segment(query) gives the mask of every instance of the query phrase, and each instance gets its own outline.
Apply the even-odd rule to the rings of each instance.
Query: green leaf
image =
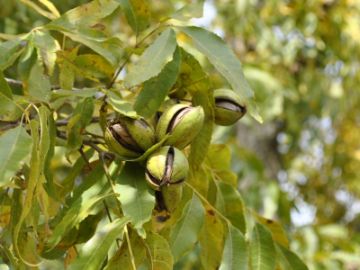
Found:
[[[125,238],[121,246],[109,261],[104,270],[113,270],[132,269],[131,254],[129,250],[129,246]],[[146,257],[146,253],[144,240],[133,231],[129,231],[129,235],[132,251],[133,256],[136,266],[140,266]]]
[[[57,56],[56,52],[60,50],[60,46],[56,39],[55,39],[51,36],[49,32],[43,31],[34,31],[33,34],[33,41],[34,45],[37,50],[38,57],[39,59],[42,63],[45,69],[45,73],[48,75],[52,75],[54,70],[54,69]]]
[[[94,109],[94,99],[89,97],[90,98],[86,98],[76,106],[73,115],[69,121],[67,127],[67,134],[68,138],[67,145],[71,150],[78,149],[82,144],[83,139],[82,138],[82,133],[86,127],[86,126],[90,124],[92,117]]]
[[[32,141],[30,137],[27,133],[25,129],[20,125],[18,127],[9,130],[0,135],[0,147],[1,151],[0,156],[0,186],[2,187],[8,185],[12,176],[21,168],[22,163],[26,160],[30,153],[32,145]]]
[[[181,49],[182,58],[181,69],[178,79],[175,85],[175,89],[183,89],[192,95],[192,100],[194,105],[200,105],[204,109],[205,115],[204,123],[198,135],[191,144],[191,150],[189,158],[189,163],[193,173],[198,170],[201,164],[206,157],[206,153],[210,144],[212,134],[214,119],[214,102],[212,92],[210,89],[210,84],[208,76],[203,70],[199,62],[190,54],[183,49]]]
[[[89,194],[94,194],[94,189],[89,189],[81,196],[75,201],[67,211],[61,221],[56,226],[53,231],[53,232],[46,245],[46,250],[49,251],[53,249],[70,230],[78,224],[89,215],[94,206],[104,199],[106,197],[110,195],[104,194],[94,195],[90,197]],[[86,200],[83,199],[86,198]]]
[[[225,182],[231,185],[236,189],[237,183],[237,178],[236,173],[232,172],[231,165],[231,154],[230,147],[225,144],[211,144],[206,158],[206,162],[217,180]]]
[[[112,222],[104,226],[100,227],[94,237],[90,240],[82,247],[82,251],[74,262],[69,265],[69,270],[82,269],[92,270],[96,270],[101,268],[102,264],[107,257],[108,251],[116,239],[122,236],[124,227],[129,221],[129,217],[123,217]]]
[[[216,205],[217,209],[226,217],[230,220],[232,225],[238,229],[244,234],[246,230],[246,223],[244,209],[243,201],[240,194],[235,188],[228,184],[223,182],[216,181],[217,190]]]
[[[72,90],[75,79],[75,72],[74,65],[73,63],[77,55],[78,51],[78,47],[74,48],[66,51],[58,51],[57,54],[57,61],[59,68],[59,77],[60,87],[63,89],[68,90]]]
[[[193,94],[193,104],[196,106],[200,106],[204,109],[205,117],[203,125],[200,131],[191,144],[191,151],[189,157],[189,161],[190,167],[192,171],[198,171],[203,161],[205,160],[206,154],[210,145],[213,130],[214,122],[214,101],[212,93],[207,90],[209,89],[203,89],[202,91],[198,91]]]
[[[37,186],[43,181],[42,169],[40,156],[45,152],[41,143],[43,135],[40,123],[35,120],[30,120],[30,128],[33,142],[31,155],[30,166],[29,165],[30,171],[27,180],[26,194],[24,199],[23,206],[20,217],[18,222],[15,226],[13,232],[13,240],[15,253],[17,254],[22,262],[24,262],[24,254],[22,254],[22,245],[19,246],[19,239],[22,235],[20,233],[23,223],[33,207],[34,195]],[[38,131],[40,127],[40,132]]]
[[[10,114],[16,110],[17,110],[16,103],[13,99],[12,91],[7,82],[2,72],[0,70],[0,119],[1,119],[7,115]]]
[[[150,118],[158,109],[167,96],[169,90],[174,84],[178,75],[180,66],[180,51],[176,48],[172,61],[167,64],[166,65],[159,75],[145,82],[142,90],[138,95],[134,105],[134,108],[141,116]]]
[[[240,62],[237,57],[221,38],[214,34],[200,27],[191,26],[189,27],[181,27],[180,30],[190,37],[199,51],[203,53],[220,73],[226,78],[232,87],[248,105],[250,114],[258,121],[262,123],[262,118],[258,113],[254,99],[254,94],[244,76]]]
[[[182,215],[180,219],[171,230],[169,242],[174,259],[174,262],[176,262],[188,251],[192,248],[197,241],[200,232],[204,222],[205,212],[201,202],[199,198],[194,194],[193,194],[192,198],[186,205],[183,210]]]
[[[40,111],[41,118],[43,122],[44,131],[48,135],[44,135],[44,143],[46,140],[47,148],[47,152],[45,157],[44,155],[44,175],[46,180],[45,187],[49,196],[53,198],[58,198],[58,194],[55,187],[53,179],[53,171],[51,167],[52,159],[54,155],[55,151],[56,130],[55,121],[52,112],[47,109],[46,107],[42,106],[39,111]]]
[[[56,26],[62,29],[69,31],[82,27],[88,26],[89,27],[95,24],[100,20],[108,16],[115,11],[115,9],[120,5],[114,0],[95,0],[72,9],[68,11],[59,18],[53,21],[46,26],[50,28]]]
[[[155,233],[149,233],[145,241],[147,246],[148,252],[148,258],[150,262],[150,269],[172,270],[173,268],[173,257],[168,243],[167,240],[160,235]]]
[[[50,79],[46,74],[45,76],[45,71],[43,66],[40,61],[36,61],[32,67],[30,71],[29,77],[28,80],[28,89],[29,95],[41,101],[48,101],[50,98],[51,92],[51,88]]]
[[[125,83],[127,87],[137,85],[159,74],[166,64],[172,60],[174,52],[176,48],[176,39],[175,32],[169,28],[164,31],[161,34],[144,52],[140,57],[138,61],[134,64],[125,78]]]
[[[131,103],[125,100],[119,96],[114,92],[110,91],[109,90],[107,94],[108,96],[108,102],[116,112],[120,113],[122,115],[135,119],[139,117],[133,107]]]
[[[15,40],[11,40],[1,43],[0,44],[0,70],[4,70],[6,69],[13,64],[23,51],[24,46],[22,44],[24,41],[20,39],[13,39]]]
[[[4,75],[2,74],[4,73],[0,71],[0,91],[1,95],[0,98],[5,97],[9,100],[12,100],[12,91],[10,87],[6,81]]]
[[[109,195],[103,191],[107,184],[108,183],[102,165],[99,163],[89,174],[85,176],[81,184],[72,190],[72,196],[67,199],[65,203],[66,206],[59,212],[57,217],[58,223],[55,224],[51,237],[48,240],[46,244],[45,252],[51,251],[62,239],[68,232],[83,221],[91,212],[94,207],[103,199]]]
[[[247,259],[247,250],[246,243],[244,237],[240,231],[236,228],[229,224],[228,227],[228,231],[223,252],[222,261],[219,270],[239,270],[248,269],[247,264],[248,264]]]
[[[275,269],[276,263],[276,252],[273,240],[271,234],[265,227],[258,223],[257,222],[253,229],[252,237],[250,245],[251,251],[250,249],[251,255],[251,264],[252,270],[270,270]]]
[[[148,27],[150,23],[150,6],[148,1],[146,0],[117,0],[125,14],[127,20],[129,24],[134,31],[137,35]]]
[[[281,245],[276,244],[276,249],[280,263],[281,267],[282,265],[282,269],[291,270],[308,270],[308,267],[301,260],[297,255]]]
[[[74,63],[79,70],[84,74],[84,77],[95,78],[95,79],[100,78],[111,78],[112,74],[114,73],[114,69],[109,63],[109,62],[102,57],[98,55],[90,54],[81,54],[83,55],[78,55],[75,59]]]
[[[80,156],[72,165],[71,169],[68,172],[66,176],[62,181],[61,184],[62,184],[62,188],[61,190],[57,192],[59,196],[59,198],[65,197],[65,195],[69,193],[73,190],[75,181],[76,179],[80,174],[86,164],[86,162],[82,156]],[[94,149],[90,149],[86,151],[85,150],[84,154],[88,161],[94,154]]]
[[[118,38],[105,36],[105,30],[97,30],[94,26],[98,25],[103,28],[105,26],[99,21],[114,12],[119,5],[115,0],[96,0],[75,8],[67,12],[59,18],[46,25],[46,29],[59,31],[73,40],[83,44],[104,57],[106,59],[113,65],[117,65],[120,57],[121,49],[121,43]]]
[[[177,81],[174,88],[179,89],[183,89],[193,95],[199,91],[207,92],[210,88],[210,81],[208,76],[194,56],[189,53],[182,48],[181,49],[181,57],[182,55],[180,73]]]
[[[203,15],[203,11],[204,1],[198,1],[198,2],[187,4],[186,4],[181,8],[176,11],[171,17],[174,19],[182,21],[188,21],[189,19],[202,17]]]
[[[122,55],[122,44],[120,40],[116,37],[108,38],[107,37],[95,38],[81,32],[72,33],[70,32],[62,32],[68,37],[75,41],[83,44],[102,56],[113,66],[117,65]]]
[[[282,245],[286,247],[289,245],[289,242],[285,231],[280,223],[274,220],[268,219],[265,218],[261,216],[254,212],[252,212],[254,217],[256,218],[257,222],[263,225],[271,232],[273,240]]]
[[[204,269],[218,269],[220,265],[224,246],[225,230],[223,223],[219,217],[214,212],[210,207],[206,211],[205,222],[201,232],[199,240],[201,248],[200,257],[201,263]]]
[[[151,219],[151,215],[155,205],[155,197],[152,191],[148,186],[145,177],[145,173],[144,168],[135,163],[126,163],[126,164],[121,173],[116,180],[115,190],[120,196],[118,197],[121,203],[123,212],[125,216],[129,217],[133,225],[138,231],[141,236],[145,237],[145,232],[142,227],[144,223]]]
[[[94,88],[83,88],[80,90],[73,90],[75,91],[67,90],[53,90],[52,93],[52,98],[83,98],[94,97],[99,93],[100,93],[98,89]]]

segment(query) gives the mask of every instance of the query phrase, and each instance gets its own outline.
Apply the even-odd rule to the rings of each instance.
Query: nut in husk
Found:
[[[188,174],[189,169],[189,165],[187,159],[183,153],[175,147],[170,146],[166,146],[161,148],[156,152],[151,155],[148,159],[146,165],[146,179],[149,184],[152,188],[156,190],[160,190],[162,186],[170,185],[174,185],[179,184],[185,180]]]
[[[105,140],[111,151],[113,151],[124,159],[129,159],[136,158],[140,156],[149,148],[155,143],[155,137],[153,128],[143,119],[134,119],[125,117],[114,121],[107,127],[104,136]]]
[[[167,109],[161,116],[156,127],[156,135],[158,142],[168,134],[170,135],[164,144],[168,145],[172,145],[180,149],[186,147],[194,139],[201,129],[204,121],[204,111],[201,106],[193,107],[188,105],[182,104],[176,104]]]
[[[246,107],[239,96],[235,92],[231,90],[225,89],[218,89],[214,91],[215,107],[215,122],[216,124],[225,126],[232,125],[245,115],[246,111]]]

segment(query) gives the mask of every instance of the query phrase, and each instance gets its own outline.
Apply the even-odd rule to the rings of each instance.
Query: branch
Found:
[[[55,126],[66,126],[68,123],[70,119],[60,119],[62,120],[57,120],[55,124],[57,125]],[[99,117],[94,117],[91,119],[91,123],[95,123],[99,122]]]

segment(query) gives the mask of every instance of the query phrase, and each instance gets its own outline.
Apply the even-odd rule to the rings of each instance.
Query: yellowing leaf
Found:
[[[118,1],[126,16],[128,22],[137,35],[142,31],[146,29],[149,25],[150,13],[150,6],[148,1],[146,0],[116,0]]]

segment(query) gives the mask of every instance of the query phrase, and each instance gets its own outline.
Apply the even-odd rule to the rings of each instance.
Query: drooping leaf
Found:
[[[26,193],[24,200],[23,206],[19,220],[13,231],[13,240],[15,252],[20,258],[23,261],[27,253],[19,246],[21,238],[20,231],[25,220],[30,213],[34,206],[34,200],[39,199],[40,203],[44,197],[38,194],[39,198],[36,198],[36,194],[35,191],[40,189],[38,187],[45,182],[44,165],[45,167],[45,158],[49,152],[50,142],[50,137],[48,125],[48,118],[50,113],[47,107],[41,106],[38,110],[39,122],[31,119],[30,126],[33,144],[30,163],[29,169],[30,167],[29,175],[27,180]],[[46,219],[47,214],[46,209],[44,209],[44,215]]]
[[[127,20],[129,24],[134,31],[137,35],[142,31],[146,29],[149,25],[150,13],[150,8],[148,0],[117,0],[125,14]]]
[[[44,107],[41,107],[40,110],[41,118],[43,122],[44,130],[47,134],[46,138],[45,138],[47,146],[48,151],[44,157],[44,174],[46,182],[45,187],[48,195],[54,198],[58,198],[58,194],[55,187],[53,179],[53,172],[51,166],[52,159],[54,155],[55,151],[56,130],[55,121],[52,112]]]
[[[308,267],[301,260],[297,255],[281,245],[276,244],[276,249],[278,257],[280,261],[280,265],[282,266],[282,269],[297,270],[308,270]]]
[[[180,65],[180,50],[176,49],[174,55],[173,60],[166,65],[159,75],[145,82],[142,90],[137,97],[135,102],[134,107],[138,114],[142,115],[144,117],[151,117],[161,105],[165,99],[167,95],[169,90],[175,82],[179,71]]]
[[[24,46],[22,45],[26,42],[20,39],[14,39],[1,43],[0,44],[0,70],[4,70],[11,66],[20,55],[23,51]]]
[[[160,235],[155,233],[150,233],[147,235],[146,242],[148,250],[148,258],[150,262],[150,269],[155,270],[159,269],[164,270],[172,270],[173,268],[173,257],[168,243],[167,240]]]
[[[69,270],[84,269],[95,270],[99,269],[106,258],[110,247],[114,243],[116,239],[122,237],[124,227],[129,221],[129,217],[122,217],[106,225],[99,228],[94,237],[87,242],[82,248],[82,251],[74,262],[69,265]]]
[[[34,31],[33,34],[33,42],[35,47],[37,51],[38,57],[41,62],[44,66],[45,74],[50,75],[52,75],[54,70],[56,60],[57,56],[57,51],[60,50],[60,46],[56,39],[51,36],[49,32],[38,30],[40,31]]]
[[[246,80],[243,73],[240,61],[238,59],[231,49],[227,46],[223,40],[215,34],[199,27],[191,26],[189,27],[181,27],[180,30],[182,31],[192,39],[195,45],[209,60],[220,73],[225,77],[232,87],[248,105],[250,114],[258,121],[262,123],[262,117],[258,114],[254,99],[254,94]]]
[[[168,28],[160,34],[160,35],[144,52],[140,57],[138,61],[134,64],[125,78],[125,83],[127,87],[130,87],[141,83],[159,74],[167,63],[171,61],[173,57],[172,57],[176,48],[176,38],[175,33],[172,29]]]
[[[96,205],[106,197],[110,195],[101,191],[103,190],[107,183],[104,171],[100,164],[84,179],[83,183],[73,190],[73,196],[66,201],[67,207],[62,210],[59,214],[61,218],[54,228],[51,237],[47,240],[45,252],[48,252],[53,249],[70,230],[76,226],[89,215]]]
[[[180,219],[171,230],[169,244],[174,258],[174,262],[176,262],[188,251],[192,248],[197,241],[199,237],[200,232],[204,222],[205,212],[201,202],[199,198],[193,193],[192,199],[187,203],[182,212],[182,215]]]
[[[245,240],[243,235],[238,229],[233,226],[229,224],[228,227],[227,237],[226,238],[223,253],[221,264],[218,270],[243,270],[248,269],[247,254],[247,248]]]
[[[50,97],[51,91],[51,86],[49,77],[45,74],[45,70],[40,61],[36,61],[32,67],[29,75],[28,82],[28,89],[29,95],[41,101],[48,101]]]
[[[32,147],[30,165],[30,170],[29,175],[27,181],[26,194],[24,199],[23,206],[18,222],[15,226],[13,232],[13,237],[14,249],[17,256],[19,256],[20,260],[25,263],[22,245],[20,245],[19,240],[21,240],[21,236],[20,232],[23,224],[25,220],[31,211],[33,207],[35,191],[38,185],[41,184],[44,179],[42,174],[43,170],[41,156],[47,153],[46,144],[43,145],[42,142],[44,134],[42,129],[41,122],[40,123],[36,120],[31,120],[30,123],[31,134],[33,143]]]
[[[130,218],[132,224],[138,231],[141,236],[145,237],[145,232],[142,227],[144,223],[150,220],[152,212],[154,208],[155,204],[155,197],[152,191],[148,186],[145,177],[145,173],[142,167],[135,163],[126,163],[126,164],[121,173],[116,180],[115,191],[119,194],[119,198],[122,208],[124,215]]]
[[[67,127],[67,133],[68,139],[67,143],[68,147],[72,150],[79,148],[81,145],[83,140],[81,135],[86,127],[91,121],[94,108],[94,98],[85,98],[82,102],[78,103],[74,111],[73,115],[69,121]]]
[[[253,229],[252,238],[250,244],[251,266],[253,270],[271,270],[275,269],[276,263],[276,252],[274,243],[271,234],[262,224],[256,223]]]
[[[27,134],[25,129],[20,125],[17,127],[1,134],[0,139],[0,147],[1,151],[0,156],[0,186],[2,187],[8,185],[11,178],[21,167],[21,164],[26,160],[30,153],[32,145],[32,141],[29,135]]]
[[[201,248],[200,257],[201,263],[204,269],[218,269],[221,263],[223,250],[224,246],[224,240],[226,232],[222,221],[211,208],[206,208],[205,222],[200,234],[200,238],[199,239]]]
[[[227,183],[215,181],[216,183],[217,189],[216,206],[219,211],[226,217],[230,220],[232,225],[241,231],[242,233],[246,233],[246,225],[245,212],[242,198],[238,191],[233,187]]]

